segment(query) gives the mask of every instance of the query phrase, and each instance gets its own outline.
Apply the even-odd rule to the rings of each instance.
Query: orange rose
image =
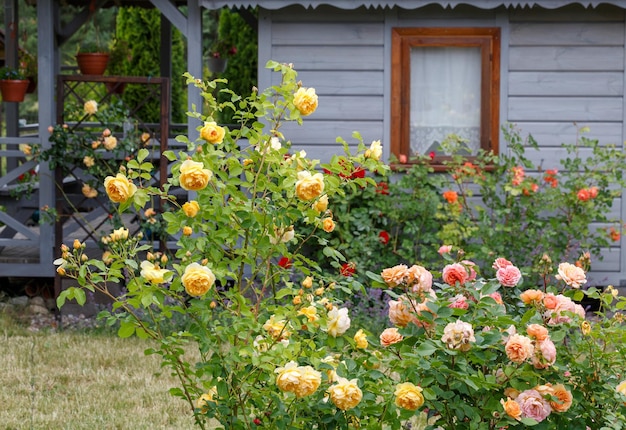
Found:
[[[449,203],[456,203],[458,200],[458,196],[457,192],[450,190],[443,192],[443,198]]]
[[[399,333],[397,328],[393,327],[394,328],[387,328],[380,334],[380,338],[381,346],[386,347],[399,342],[403,341],[403,336]]]
[[[534,352],[534,348],[531,339],[525,336],[517,334],[512,334],[506,344],[505,349],[508,358],[512,361],[516,363],[521,363],[532,357]]]
[[[558,305],[558,301],[557,297],[553,294],[552,293],[548,293],[544,296],[543,301],[543,303],[546,308],[551,310],[556,309],[557,305]]]
[[[406,265],[401,264],[393,267],[384,269],[381,274],[382,278],[388,286],[392,288],[404,283],[408,274],[408,269]]]
[[[328,217],[326,218],[324,218],[322,222],[323,230],[328,233],[332,232],[335,228],[335,224],[332,218]]]
[[[520,420],[522,413],[520,405],[516,401],[511,399],[508,396],[506,401],[502,399],[500,401],[504,409],[505,413],[513,419]]]

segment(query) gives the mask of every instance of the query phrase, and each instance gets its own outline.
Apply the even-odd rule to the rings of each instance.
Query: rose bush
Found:
[[[279,128],[285,120],[301,122],[303,116],[315,115],[318,101],[311,88],[303,90],[292,66],[270,62],[267,66],[282,74],[282,83],[244,99],[225,89],[231,101],[218,104],[212,94],[217,82],[200,82],[187,75],[207,100],[208,114],[190,113],[212,129],[194,142],[180,136],[188,151],[165,154],[173,163],[168,183],[161,189],[136,184],[137,190],[124,201],[114,189],[108,197],[119,202],[119,210],[141,209],[147,194],[166,198],[179,187],[195,191],[187,203],[170,199],[175,209],[164,214],[168,233],[179,238],[173,257],[161,255],[122,228],[107,237],[107,258],[90,258],[80,242],[62,248],[62,257],[56,261],[59,274],[75,279],[79,285],[64,290],[57,300],[60,307],[68,298],[84,303],[87,290],[109,295],[114,307],[104,315],[122,337],[136,336],[155,339],[155,346],[146,352],[160,355],[181,382],[169,391],[186,400],[200,428],[249,429],[407,428],[486,429],[531,425],[541,428],[621,428],[626,414],[624,388],[626,358],[623,311],[626,301],[609,290],[582,289],[584,274],[564,264],[558,272],[546,271],[541,289],[529,281],[531,272],[512,263],[504,253],[491,256],[488,268],[476,263],[464,252],[436,252],[440,244],[433,248],[440,272],[416,264],[392,263],[369,272],[362,269],[365,281],[356,280],[355,267],[331,244],[328,218],[339,229],[346,218],[337,208],[347,192],[377,187],[372,175],[384,175],[389,168],[380,162],[380,141],[365,145],[358,134],[355,155],[344,140],[345,155],[337,155],[324,165],[293,149]],[[389,304],[385,326],[363,327],[343,299],[363,290],[363,282],[383,293]],[[136,161],[119,173],[133,184],[150,168],[141,150]],[[241,126],[233,130],[213,124],[215,113],[232,109]],[[587,294],[604,305],[596,315],[588,317],[577,302]],[[106,286],[111,282],[124,283],[125,292],[114,297]],[[305,247],[319,247],[324,258],[310,259]],[[212,141],[223,133],[221,142]]]

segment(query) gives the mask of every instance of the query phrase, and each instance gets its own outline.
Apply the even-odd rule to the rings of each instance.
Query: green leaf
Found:
[[[143,148],[139,150],[137,154],[137,159],[140,163],[144,161],[149,154],[149,152],[147,149]]]
[[[120,327],[117,334],[121,338],[127,338],[131,336],[135,333],[136,327],[134,323],[126,321],[122,321],[124,322],[121,322]]]
[[[429,341],[424,341],[416,348],[416,352],[420,355],[425,356],[429,356],[433,354],[436,350],[436,346]]]
[[[84,290],[79,288],[75,288],[74,291],[74,298],[79,305],[82,306],[86,303],[86,294]]]

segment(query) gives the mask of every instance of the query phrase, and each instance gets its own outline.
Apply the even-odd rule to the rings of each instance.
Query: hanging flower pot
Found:
[[[34,93],[37,87],[37,84],[36,77],[29,76],[28,78],[29,84],[27,88],[26,93],[29,94]]]
[[[3,102],[23,102],[29,84],[29,80],[0,80],[0,91],[2,98]]]
[[[85,75],[103,75],[106,69],[109,58],[109,54],[101,52],[93,52],[87,53],[83,52],[76,55],[76,59],[80,72]]]
[[[227,59],[223,58],[211,57],[209,57],[207,61],[208,61],[208,67],[210,72],[215,73],[222,73],[226,70],[227,64]]]

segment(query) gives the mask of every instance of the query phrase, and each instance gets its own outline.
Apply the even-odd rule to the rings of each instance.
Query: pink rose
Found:
[[[488,295],[496,301],[497,304],[502,305],[503,303],[503,301],[500,293],[498,292],[494,292]]]
[[[467,260],[460,261],[465,267],[469,274],[467,281],[472,281],[476,279],[477,273],[473,267],[477,267],[475,263],[471,261]]]
[[[458,263],[454,263],[445,266],[442,272],[442,277],[445,283],[452,286],[456,285],[457,281],[461,286],[469,279],[469,275],[467,269],[462,264]]]
[[[548,309],[555,309],[557,305],[557,300],[556,296],[552,293],[546,293],[543,299],[544,306]]]
[[[451,299],[451,303],[447,306],[453,308],[464,309],[468,309],[469,305],[464,295],[458,295],[457,296]]]
[[[520,270],[516,266],[512,265],[510,265],[503,267],[499,268],[496,273],[496,277],[501,284],[506,287],[513,287],[518,284],[522,277]]]
[[[534,390],[526,390],[519,394],[517,398],[515,399],[520,406],[523,418],[531,418],[539,422],[540,422],[549,416],[552,410],[549,403],[544,399],[538,391]]]
[[[543,369],[553,365],[556,360],[556,349],[554,344],[549,338],[539,342],[537,342],[535,346],[535,353],[532,358],[532,363],[535,368],[539,369]]]
[[[452,250],[452,246],[450,245],[443,245],[439,248],[438,253],[441,255],[450,253]]]
[[[508,266],[513,265],[510,261],[504,258],[500,257],[495,260],[492,266],[493,269],[497,270]]]

